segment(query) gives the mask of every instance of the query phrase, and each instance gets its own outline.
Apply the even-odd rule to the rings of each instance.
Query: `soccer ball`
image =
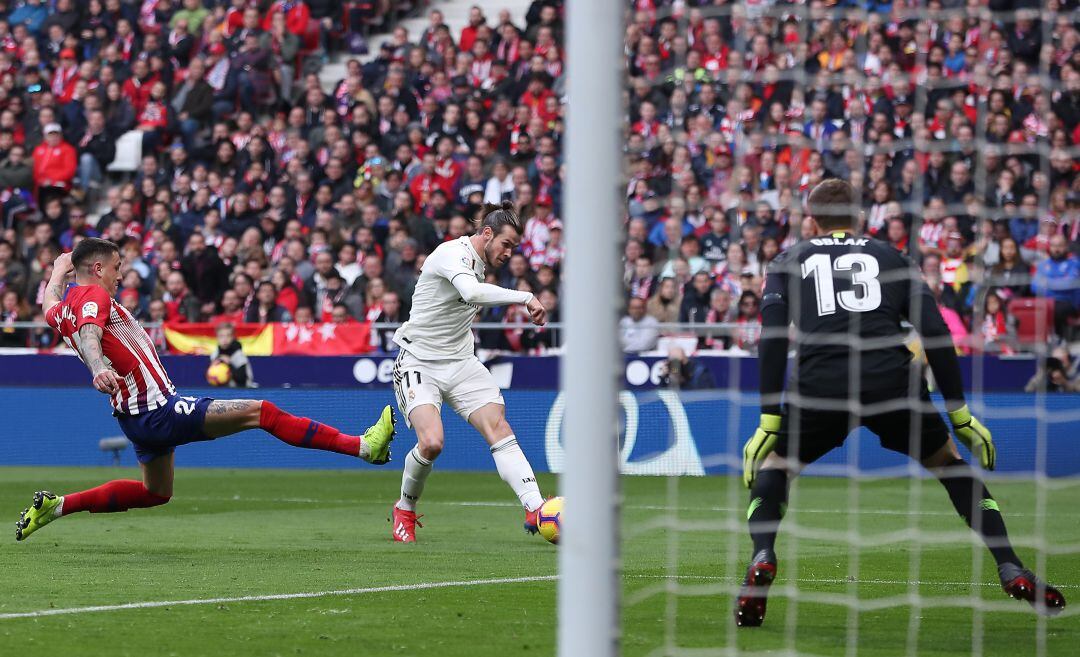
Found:
[[[548,541],[553,544],[558,544],[560,535],[561,519],[564,503],[564,497],[553,497],[544,502],[538,511],[537,521],[539,533]]]
[[[206,373],[206,379],[209,384],[216,387],[227,385],[231,378],[231,370],[228,364],[220,361],[216,361],[211,364]]]

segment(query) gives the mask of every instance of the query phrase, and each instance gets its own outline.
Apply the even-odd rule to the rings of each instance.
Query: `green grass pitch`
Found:
[[[392,544],[386,515],[397,494],[398,471],[383,472],[224,470],[178,469],[175,497],[166,507],[107,515],[82,514],[56,522],[20,544],[11,530],[0,544],[0,654],[16,656],[391,655],[469,656],[550,655],[555,654],[557,549],[521,531],[521,512],[497,475],[434,472],[425,494],[419,545]],[[732,478],[623,478],[623,654],[660,655],[686,649],[695,654],[795,651],[822,655],[960,655],[979,648],[985,655],[1033,655],[1043,629],[1046,655],[1080,654],[1080,618],[1073,610],[1045,622],[1001,592],[988,554],[972,578],[976,555],[981,556],[935,482],[806,478],[798,481],[780,542],[781,572],[763,628],[735,630],[731,614],[731,590],[749,552],[744,526],[745,491]],[[991,483],[1023,559],[1044,569],[1075,604],[1080,604],[1080,554],[1068,550],[1080,544],[1080,483],[1056,480],[1040,497],[1032,482],[1002,480]],[[65,492],[136,474],[131,470],[83,468],[0,468],[0,510],[12,523],[38,487]],[[203,600],[229,598],[208,604],[116,609],[27,618],[3,617],[14,613],[156,601]],[[995,609],[976,615],[969,606],[930,606],[917,610],[893,598],[918,591],[930,605],[958,597],[992,603]],[[234,600],[239,597],[350,590],[355,593],[271,600]],[[1050,553],[1037,561],[1033,540],[1044,530]],[[545,493],[556,492],[555,477],[540,477]],[[847,541],[856,532],[864,545],[854,550]],[[1035,511],[1039,496],[1046,507],[1041,521]],[[858,599],[858,610],[834,602]],[[924,537],[918,543],[909,537],[913,528]],[[380,587],[416,587],[404,590],[365,590]],[[797,604],[781,593],[798,592]]]

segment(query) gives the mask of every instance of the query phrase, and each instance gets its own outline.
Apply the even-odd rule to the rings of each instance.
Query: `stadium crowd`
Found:
[[[367,64],[350,58],[345,78],[324,91],[317,72],[327,52],[352,47],[365,23],[385,17],[401,3],[219,0],[25,0],[0,4],[0,187],[4,213],[0,245],[0,345],[54,345],[53,332],[1,327],[17,319],[35,319],[52,260],[87,234],[120,242],[127,267],[118,301],[148,321],[402,321],[426,253],[443,241],[468,234],[485,201],[513,200],[526,224],[521,250],[490,282],[534,291],[557,323],[562,259],[564,63],[562,1],[535,0],[522,25],[472,9],[468,26],[453,34],[435,9],[424,32],[411,35],[400,25]],[[636,0],[627,3],[625,284],[628,304],[621,331],[626,350],[652,350],[669,322],[719,325],[698,337],[698,348],[755,350],[759,291],[767,262],[806,232],[801,204],[810,187],[827,176],[844,177],[861,190],[867,231],[919,261],[963,350],[1008,353],[1033,347],[1016,314],[1047,313],[1042,342],[1075,337],[1080,295],[1080,189],[1076,155],[1080,132],[1080,35],[1073,0],[1051,0],[1040,14],[997,0],[910,2],[719,2]],[[534,352],[559,346],[558,330],[511,329],[477,333],[480,346]],[[114,185],[106,176],[118,140],[136,130],[144,158],[131,181]],[[483,321],[526,321],[522,308],[486,310]],[[378,347],[393,348],[383,332]]]
[[[760,284],[768,263],[786,247],[810,233],[802,212],[805,195],[824,177],[849,179],[860,193],[865,232],[892,244],[920,265],[961,351],[1008,354],[1075,337],[1080,299],[1080,179],[1076,176],[1080,120],[1080,41],[1075,2],[951,2],[729,3],[681,3],[646,0],[635,3],[625,36],[629,89],[627,152],[630,170],[625,279],[630,302],[622,324],[626,350],[652,349],[665,322],[727,323],[734,328],[700,335],[698,347],[755,349]]]

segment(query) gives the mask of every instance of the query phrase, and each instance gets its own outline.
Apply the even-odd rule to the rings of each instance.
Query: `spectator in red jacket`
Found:
[[[137,59],[132,66],[132,74],[123,84],[123,93],[130,103],[135,111],[136,115],[140,114],[150,100],[152,87],[154,83],[161,80],[161,73],[152,73],[146,60]]]
[[[64,195],[70,190],[77,171],[78,156],[75,148],[63,140],[61,126],[57,123],[49,123],[44,127],[45,140],[34,149],[32,154],[33,164],[33,177],[35,190],[39,198],[39,206],[43,207],[48,198],[57,195]]]
[[[169,120],[169,114],[172,110],[168,103],[167,88],[164,82],[157,81],[152,83],[150,96],[137,117],[136,129],[142,133],[142,153],[147,154],[155,154],[164,145],[167,134],[167,128]]]
[[[468,23],[462,30],[459,42],[459,47],[462,52],[467,52],[472,50],[473,46],[477,39],[479,28],[486,24],[486,19],[481,8],[475,5],[470,8]]]
[[[63,48],[59,54],[60,64],[54,72],[50,84],[50,88],[59,103],[65,104],[71,101],[75,82],[79,77],[79,71],[75,51],[70,48]]]
[[[436,169],[437,162],[436,153],[428,152],[423,157],[420,171],[408,186],[415,203],[414,211],[418,213],[427,205],[432,194],[436,189],[440,189],[450,197],[452,188],[445,178],[439,175]]]
[[[270,31],[272,18],[277,13],[283,13],[286,18],[286,27],[288,31],[302,38],[305,34],[311,17],[310,10],[306,3],[302,0],[277,0],[270,8],[264,17],[262,23],[263,30]]]

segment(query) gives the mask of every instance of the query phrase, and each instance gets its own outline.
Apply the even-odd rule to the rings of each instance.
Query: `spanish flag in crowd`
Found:
[[[264,324],[235,324],[236,336],[248,356],[288,355],[317,355],[322,356],[363,354],[372,350],[370,325],[366,321],[342,324],[323,323],[309,324],[282,323]],[[171,353],[208,355],[216,346],[215,323],[169,323],[163,327]]]

